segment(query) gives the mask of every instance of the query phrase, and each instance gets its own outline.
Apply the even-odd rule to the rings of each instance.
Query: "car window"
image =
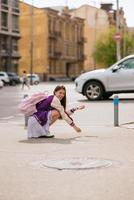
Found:
[[[4,76],[4,74],[0,74],[0,76]]]
[[[16,74],[14,73],[8,73],[9,76],[16,76]]]
[[[120,64],[119,63],[119,68],[128,69],[134,69],[134,58],[129,58],[129,59],[125,61]]]
[[[37,77],[33,75],[31,76],[29,75],[26,77],[31,78],[32,77],[33,78]]]

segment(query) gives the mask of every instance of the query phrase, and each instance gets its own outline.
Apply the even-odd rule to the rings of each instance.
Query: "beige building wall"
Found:
[[[44,9],[40,9],[33,7],[33,8],[29,5],[25,3],[20,3],[20,12],[21,12],[19,24],[21,37],[19,44],[19,50],[21,57],[19,64],[19,74],[21,75],[23,70],[26,70],[29,74],[31,70],[31,61],[33,62],[32,67],[32,72],[41,75],[43,79],[44,77],[42,76],[46,76],[48,68],[48,41],[48,25],[47,14]],[[33,45],[33,54],[31,52],[31,45]],[[31,59],[31,55],[32,55],[33,59]],[[33,15],[32,13],[33,10]]]
[[[77,76],[83,70],[84,62],[84,34],[83,36],[84,30],[84,20],[78,17],[74,18],[68,13],[68,9],[63,10],[61,14],[59,12],[50,8],[37,8],[33,7],[28,4],[20,2],[20,9],[21,13],[20,18],[20,30],[21,38],[19,44],[19,50],[21,57],[19,64],[19,74],[22,74],[23,70],[27,70],[27,73],[31,73],[31,67],[32,65],[32,73],[36,73],[43,77],[41,78],[47,77],[48,79],[52,77],[64,77],[73,78]],[[31,44],[33,44],[33,53],[31,53]],[[33,55],[33,59],[31,59],[31,55]],[[31,60],[33,64],[31,65]]]
[[[105,32],[109,29],[109,25],[108,16],[106,12],[104,10],[96,8],[92,6],[87,5],[83,5],[77,9],[74,9],[70,11],[71,15],[75,17],[85,18],[84,36],[86,39],[87,40],[84,47],[84,54],[86,55],[86,59],[84,63],[84,69],[85,71],[94,69],[99,68],[100,65],[94,60],[92,55],[95,49],[95,44],[100,35]]]
[[[80,18],[71,17],[71,16],[68,12],[68,8],[63,9],[61,14],[58,13],[58,11],[48,8],[50,9],[47,9],[48,13],[49,25],[49,42],[48,40],[49,47],[48,51],[49,57],[49,76],[50,78],[55,77],[64,77],[73,78],[77,76],[83,71],[84,59],[84,41],[83,39],[84,35],[83,36],[84,28],[84,20]]]

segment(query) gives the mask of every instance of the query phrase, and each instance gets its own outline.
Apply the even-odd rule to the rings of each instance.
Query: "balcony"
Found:
[[[56,36],[54,32],[50,32],[49,35],[49,39],[55,40],[56,38]]]
[[[87,59],[87,56],[83,54],[78,57],[78,61],[83,61]]]
[[[9,57],[9,53],[10,55],[9,50],[2,49],[0,52],[2,58],[3,57]],[[18,51],[13,51],[11,55],[12,58],[20,58],[21,57]]]
[[[61,37],[61,31],[52,31],[54,32],[49,32],[49,38],[52,39],[57,39],[57,37]]]
[[[56,36],[57,37],[61,37],[61,31],[54,31],[54,32]]]
[[[8,10],[9,9],[8,2],[7,0],[1,0],[1,9],[4,10]]]
[[[50,53],[49,54],[49,58],[52,59],[59,59],[61,57],[62,53],[57,51],[58,52]]]
[[[21,57],[18,51],[13,51],[12,53],[12,57],[15,58],[20,58]]]
[[[17,15],[21,14],[20,13],[20,11],[18,7],[13,7],[12,10],[12,12],[16,14]]]
[[[14,33],[20,33],[19,29],[17,28],[13,28],[12,31]]]
[[[6,31],[7,32],[8,31],[8,27],[7,26],[3,26],[3,24],[1,28],[2,31]]]
[[[56,59],[57,57],[57,59],[61,57],[61,52],[57,52],[59,51],[55,52],[54,53]]]
[[[1,57],[8,57],[9,55],[7,50],[3,49],[0,51]]]
[[[87,38],[83,37],[82,36],[79,40],[78,38],[78,44],[85,44],[83,43],[87,42]]]
[[[13,0],[12,1],[12,12],[17,13],[19,13],[20,12],[19,7],[19,1]]]

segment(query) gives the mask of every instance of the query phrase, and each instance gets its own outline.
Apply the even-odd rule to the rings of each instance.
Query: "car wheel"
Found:
[[[95,101],[93,100],[98,100],[102,99],[103,91],[103,87],[100,83],[95,81],[90,81],[92,82],[87,83],[84,88],[84,93],[88,99],[88,100]]]
[[[2,81],[4,86],[6,86],[6,83],[3,79]]]
[[[11,85],[14,86],[16,86],[16,82],[13,80],[12,82],[11,80]]]
[[[39,81],[35,81],[34,84],[37,85],[39,84]]]

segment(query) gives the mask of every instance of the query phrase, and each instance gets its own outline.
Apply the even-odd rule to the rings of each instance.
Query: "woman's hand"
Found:
[[[72,127],[74,128],[76,132],[81,132],[81,129],[75,125]]]
[[[85,108],[85,105],[80,105],[78,108],[78,110],[81,110]]]

